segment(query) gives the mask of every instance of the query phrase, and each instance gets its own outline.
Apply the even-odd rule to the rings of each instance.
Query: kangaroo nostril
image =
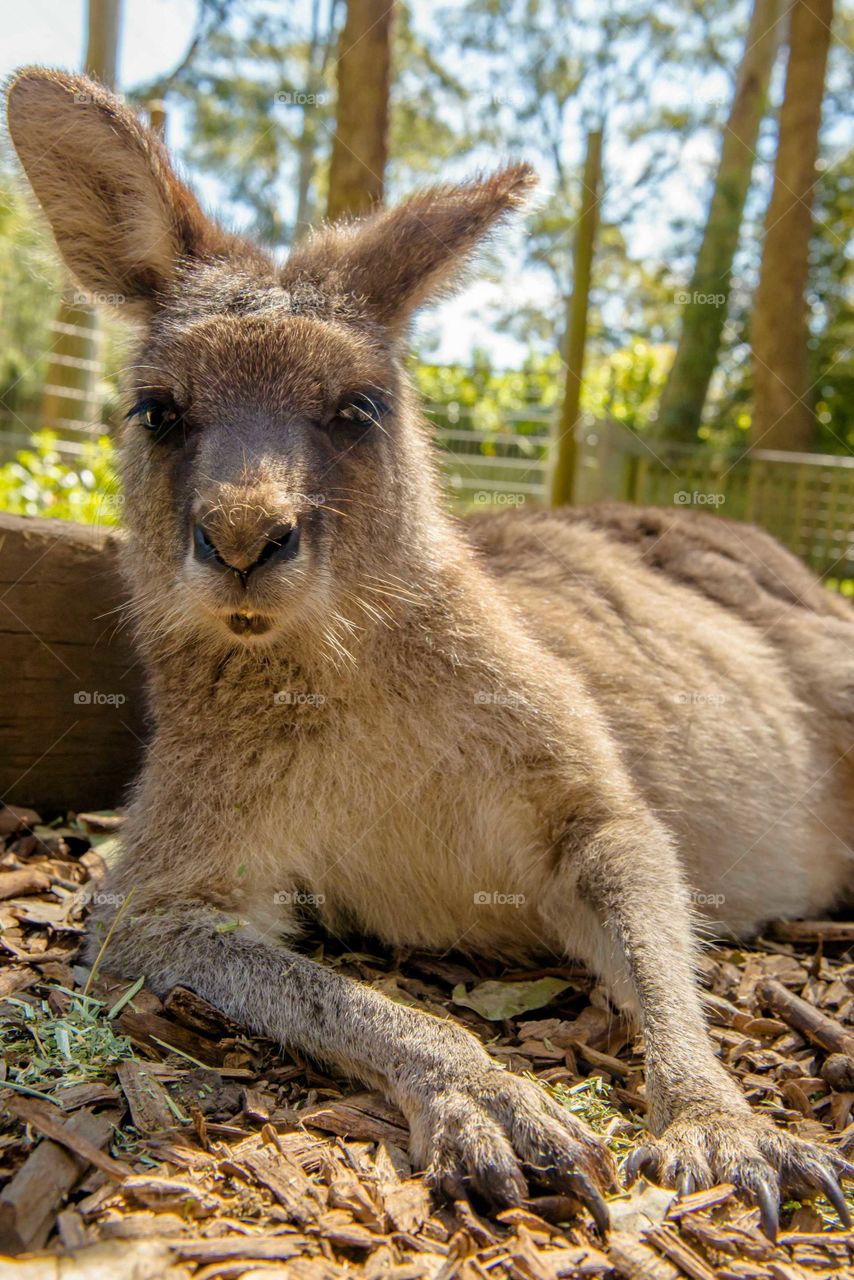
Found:
[[[214,560],[222,562],[216,546],[201,523],[195,523],[193,531],[194,555],[197,560],[207,561]]]
[[[288,525],[282,524],[269,531],[267,535],[267,541],[252,567],[256,568],[263,564],[292,558],[297,553],[299,542],[299,528],[295,525]]]

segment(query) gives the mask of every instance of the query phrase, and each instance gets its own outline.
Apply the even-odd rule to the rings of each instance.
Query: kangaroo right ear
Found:
[[[158,295],[169,285],[181,258],[211,255],[224,249],[227,238],[204,216],[193,194],[175,177],[161,142],[119,99],[90,79],[35,67],[23,69],[12,80],[7,93],[9,131],[22,166],[50,224],[64,260],[85,290],[146,312],[154,306]]]

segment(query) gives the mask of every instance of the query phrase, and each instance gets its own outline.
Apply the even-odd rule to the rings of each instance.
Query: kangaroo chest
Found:
[[[270,778],[259,843],[270,852],[264,860],[262,891],[286,912],[305,904],[333,931],[357,930],[393,944],[516,950],[525,931],[521,922],[536,915],[538,855],[544,842],[542,821],[519,778],[511,780],[497,767],[490,771],[484,751],[457,738],[426,740],[422,726],[386,734],[339,736],[334,748],[319,741],[295,752],[281,776]]]

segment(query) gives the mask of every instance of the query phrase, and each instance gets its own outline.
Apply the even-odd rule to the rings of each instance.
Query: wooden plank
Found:
[[[114,610],[126,597],[116,566],[120,537],[115,531],[58,520],[0,515],[0,744],[0,803],[26,805],[48,812],[69,808],[111,808],[121,801],[138,765],[145,728],[142,669]]]

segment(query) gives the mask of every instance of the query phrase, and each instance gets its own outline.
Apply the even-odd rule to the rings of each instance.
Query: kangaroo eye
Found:
[[[130,411],[128,418],[139,418],[143,426],[158,438],[165,436],[179,420],[181,416],[176,406],[171,402],[148,398],[139,401]]]
[[[384,415],[388,412],[388,405],[378,395],[357,393],[345,397],[338,408],[336,416],[343,419],[365,425],[373,424],[379,424]]]

